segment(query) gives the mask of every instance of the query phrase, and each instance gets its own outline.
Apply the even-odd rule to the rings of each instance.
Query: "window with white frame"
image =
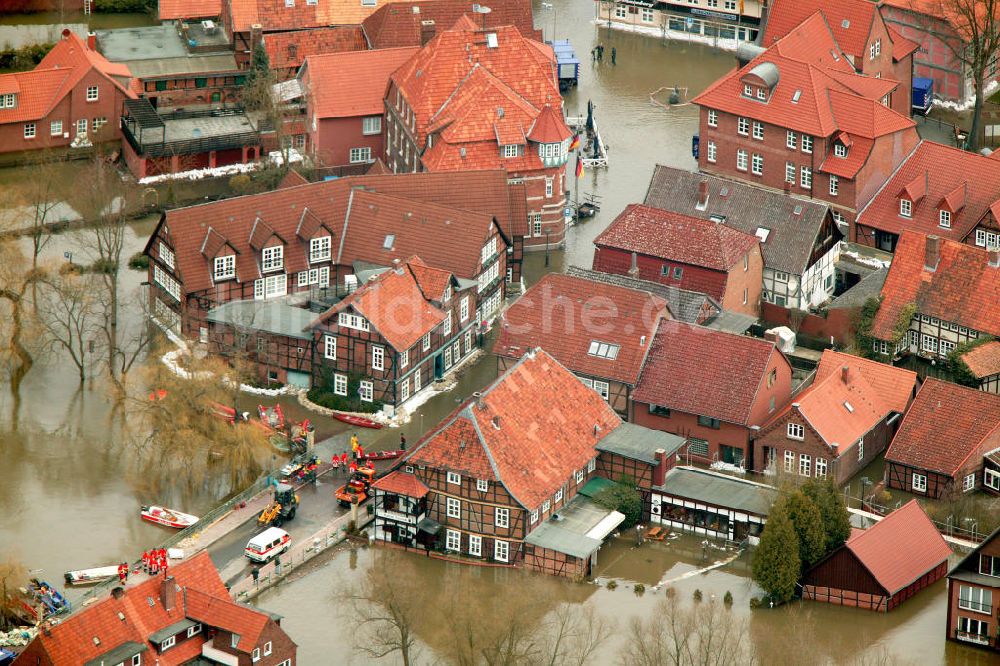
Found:
[[[215,281],[220,281],[235,278],[235,255],[225,255],[227,256],[215,257],[213,271]]]
[[[431,333],[427,333],[423,336],[421,346],[423,351],[429,350],[431,345]]]
[[[754,139],[759,140],[763,140],[764,136],[763,123],[757,121],[753,121],[752,128],[752,135]]]
[[[959,608],[979,613],[992,614],[993,609],[992,604],[992,590],[984,588],[959,585]]]
[[[410,395],[410,390],[409,377],[407,377],[402,379],[399,385],[400,387],[400,401],[404,402],[409,399]]]
[[[617,5],[615,8],[615,18],[620,19],[627,19],[627,8],[623,5]]]
[[[741,171],[746,171],[748,162],[748,152],[742,149],[737,150],[736,168]]]
[[[461,485],[461,476],[454,472],[447,472],[446,479],[448,484],[454,484]]]
[[[821,478],[825,478],[827,475],[827,468],[828,464],[826,458],[816,457],[815,473],[816,477]]]
[[[400,368],[406,368],[409,363],[409,354],[407,349],[399,353],[399,362]]]
[[[141,654],[137,654],[132,656],[131,662],[131,666],[141,666]]]
[[[264,248],[262,252],[262,272],[272,272],[283,268],[283,245]]]
[[[641,8],[641,18],[642,22],[647,23],[652,23],[654,19],[653,16],[653,11],[651,8],[647,8],[643,7],[645,8]]]
[[[59,136],[63,134],[63,124],[61,120],[59,120],[50,122],[50,136]]]
[[[172,647],[176,644],[176,636],[171,636],[160,642],[160,652],[164,651]]]
[[[809,135],[803,134],[801,137],[801,146],[802,152],[807,154],[812,153],[814,141],[813,137]]]
[[[797,423],[787,423],[787,437],[790,439],[802,441],[804,438],[804,426]]]
[[[864,437],[862,436],[858,441],[858,452],[857,456],[859,461],[863,460],[864,456]]]
[[[175,300],[180,302],[181,293],[180,284],[170,275],[156,264],[153,265],[153,281]]]
[[[338,316],[338,326],[364,331],[370,331],[370,326],[366,319],[362,316],[345,312],[341,312]]]
[[[745,82],[743,92],[744,96],[751,97],[753,96],[753,88],[750,84],[746,83]]]
[[[509,526],[509,508],[496,507],[495,512],[495,527],[508,528]]]
[[[709,127],[718,127],[718,114],[717,110],[709,109],[707,113],[707,123]]]
[[[451,335],[452,329],[452,313],[449,311],[444,321],[442,331],[443,335],[447,336]]]
[[[834,153],[836,157],[843,158],[847,157],[847,147],[841,143],[837,142],[834,146]]]
[[[187,633],[188,638],[192,637],[197,634],[201,633],[202,629],[202,625],[199,623],[188,628]]]
[[[373,402],[373,390],[374,386],[372,381],[366,380],[362,380],[359,384],[359,396],[361,401],[366,402]]]
[[[368,135],[379,134],[381,130],[381,116],[369,116],[363,118],[363,134]]]
[[[799,453],[799,476],[811,476],[811,455],[803,454]]]
[[[498,540],[494,542],[494,559],[501,562],[509,562],[509,542]]]
[[[717,147],[714,141],[707,141],[707,147],[706,158],[708,162],[716,163],[717,158]]]
[[[748,118],[744,117],[738,117],[738,121],[737,126],[738,134],[743,135],[747,135],[749,131],[749,122]]]
[[[553,197],[553,178],[549,177],[545,179],[545,197]]]
[[[764,159],[762,155],[754,153],[751,160],[751,172],[755,175],[762,175]]]
[[[984,472],[983,482],[985,486],[995,491],[1000,491],[1000,471],[985,467]]]
[[[559,157],[561,152],[561,143],[546,143],[544,144],[539,144],[539,156],[544,159],[550,159]]]
[[[585,473],[583,469],[579,469],[581,470],[576,470],[575,475],[575,480],[577,484],[582,483],[585,477]]]
[[[1,95],[0,96],[0,109],[9,108],[15,108],[17,95],[14,93],[10,93]]]
[[[384,347],[378,346],[372,346],[372,352],[371,365],[374,370],[384,370],[384,364],[385,352]]]
[[[459,552],[461,548],[461,534],[459,531],[448,529],[446,532],[446,545],[445,543],[446,550],[454,552]]]
[[[543,232],[542,225],[542,217],[541,213],[533,213],[529,215],[529,219],[531,223],[532,227],[532,235],[536,237],[541,236]]]
[[[260,648],[254,647],[251,654],[252,663],[257,663],[260,659]]]
[[[551,507],[551,501],[547,499],[543,501],[542,505],[541,510],[543,514],[549,512],[549,511]]]
[[[786,132],[786,147],[793,150],[797,149],[797,134],[790,130]]]
[[[537,523],[539,518],[539,511],[536,509],[531,512],[530,517],[530,523],[533,524]]]
[[[756,89],[756,98],[762,101],[766,101],[767,97],[767,89],[763,88],[764,87],[760,87]]]
[[[596,468],[596,458],[593,458],[588,461],[587,468],[587,472],[590,473],[594,472]]]
[[[335,360],[337,356],[337,340],[335,336],[331,335],[324,335],[324,357],[328,359]]]
[[[342,374],[334,374],[334,395],[347,396],[348,392],[348,379],[346,375]]]
[[[448,497],[446,500],[446,515],[450,518],[461,518],[461,501],[455,498]]]
[[[899,213],[901,216],[909,218],[912,214],[912,201],[905,199],[900,199],[899,204]]]
[[[795,462],[795,454],[793,451],[787,450],[784,453],[784,471],[790,473],[794,472]]]
[[[811,167],[805,166],[800,166],[800,186],[804,189],[811,189],[812,181],[812,171]]]
[[[972,473],[967,475],[963,478],[962,489],[963,492],[969,492],[975,489],[976,485],[976,474]]]
[[[927,352],[936,353],[938,349],[938,338],[931,335],[923,334],[921,336],[921,350]]]
[[[175,255],[171,248],[162,241],[160,241],[158,245],[158,254],[160,259],[170,270],[174,270],[175,266]]]
[[[939,210],[939,225],[944,228],[950,228],[952,221],[952,212],[945,210]]]
[[[606,400],[610,399],[609,398],[609,383],[604,381],[597,380],[593,380],[593,388],[600,396]]]
[[[266,656],[270,656],[272,653],[272,643],[273,642],[270,641],[266,642],[263,648],[263,655]]]
[[[554,503],[558,503],[562,501],[563,499],[563,489],[561,488],[555,492],[554,499]]]
[[[36,123],[25,123],[23,127],[23,135],[25,139],[31,139],[35,138],[36,134]]]
[[[86,101],[91,102],[98,101],[99,93],[98,86],[88,86],[86,89]]]
[[[469,317],[470,310],[469,305],[469,296],[466,296],[461,299],[460,304],[460,309],[459,318],[461,322],[465,322]]]
[[[468,554],[477,557],[481,557],[482,537],[478,535],[469,535],[468,540]]]
[[[839,180],[838,176],[834,175],[829,175],[829,193],[832,197],[838,195],[839,189]]]
[[[921,474],[914,472],[911,478],[911,489],[917,492],[926,492],[927,488],[927,478],[925,474]]]
[[[492,236],[484,245],[481,250],[481,264],[485,264],[492,258],[498,254],[498,242],[496,236]]]
[[[349,163],[366,163],[371,161],[371,147],[356,147],[349,150]]]
[[[514,158],[518,156],[518,145],[514,144],[506,144],[501,146],[502,150],[502,156],[505,158]]]
[[[311,239],[309,249],[309,257],[311,263],[330,260],[331,256],[331,236],[327,235]]]
[[[786,162],[785,169],[785,182],[793,184],[796,182],[797,176],[797,168],[795,164],[791,162]]]
[[[92,126],[94,133],[98,132],[101,128],[107,124],[107,117],[97,117],[92,120]]]
[[[476,485],[477,491],[482,492],[487,492],[489,488],[489,481],[484,479],[476,479]]]

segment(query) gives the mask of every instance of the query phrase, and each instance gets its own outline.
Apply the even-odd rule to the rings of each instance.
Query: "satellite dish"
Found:
[[[477,10],[475,10],[479,13],[484,14],[488,14],[492,12],[491,8],[487,6],[479,6]]]

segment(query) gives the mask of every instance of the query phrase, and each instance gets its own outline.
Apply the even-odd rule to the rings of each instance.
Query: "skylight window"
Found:
[[[854,408],[849,401],[845,401],[843,404],[849,413],[853,413],[854,412]]]
[[[762,243],[766,242],[769,236],[771,230],[767,228],[762,227],[758,227],[756,230],[755,235]]]
[[[613,360],[617,357],[619,349],[619,345],[595,341],[591,341],[588,353],[590,355]]]
[[[801,97],[801,90],[796,89],[793,95],[791,101],[796,104],[798,103]]]
[[[486,37],[487,43],[488,48],[498,48],[498,39],[496,33],[487,33]]]
[[[394,244],[395,236],[396,235],[390,234],[385,237],[383,244],[383,248],[388,250],[392,249]]]

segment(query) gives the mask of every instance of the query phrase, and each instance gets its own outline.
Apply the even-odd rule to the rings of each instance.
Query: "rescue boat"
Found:
[[[118,576],[118,565],[106,566],[65,572],[64,577],[67,585],[87,585],[94,584],[113,579]]]
[[[182,529],[190,526],[198,522],[199,517],[158,506],[141,506],[141,516],[143,520],[164,526],[178,529]]]

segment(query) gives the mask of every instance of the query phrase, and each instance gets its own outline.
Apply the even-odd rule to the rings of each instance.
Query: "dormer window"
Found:
[[[899,212],[901,216],[909,218],[912,216],[912,202],[906,199],[900,199],[899,206]]]
[[[834,148],[834,152],[837,157],[841,158],[845,158],[847,155],[847,147],[840,143],[835,143]]]
[[[748,97],[752,97],[753,95],[753,87],[749,84],[744,84],[744,95]]]
[[[519,146],[515,144],[508,144],[502,146],[502,153],[504,158],[513,158],[518,157],[519,153]]]
[[[756,95],[757,99],[764,101],[766,101],[767,97],[767,94],[764,88],[758,88],[756,91]]]
[[[219,257],[214,258],[213,275],[216,282],[235,278],[235,255],[228,255]]]
[[[16,94],[8,94],[0,95],[0,109],[7,108],[16,108]]]
[[[552,159],[560,157],[562,143],[545,143],[543,144],[539,144],[539,156],[544,159]]]
[[[310,242],[309,255],[310,263],[314,263],[322,261],[328,261],[331,257],[331,236],[329,235],[311,239]]]
[[[262,272],[266,273],[283,269],[283,246],[278,245],[273,247],[264,248],[262,252]]]
[[[944,228],[950,228],[952,223],[952,212],[945,210],[939,210],[939,225]]]

